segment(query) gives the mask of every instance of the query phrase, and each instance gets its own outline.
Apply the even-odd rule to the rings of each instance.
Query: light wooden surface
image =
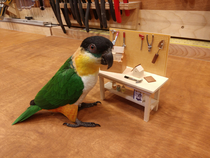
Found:
[[[210,48],[205,48],[192,46],[188,46],[176,44],[170,44],[169,54],[175,56],[183,57],[187,58],[196,59],[207,61],[210,61]]]
[[[118,46],[122,46],[123,42],[123,32],[125,32],[125,42],[126,46],[124,50],[125,51],[126,63],[127,66],[134,67],[139,64],[141,64],[145,71],[153,73],[160,75],[165,76],[166,72],[167,62],[169,43],[170,37],[169,35],[158,34],[139,31],[126,30],[113,28],[110,28],[110,30],[113,30],[119,31],[119,34],[115,45]],[[154,56],[158,51],[159,48],[158,45],[161,40],[165,41],[164,47],[159,52],[159,56],[157,60],[154,65],[152,62]],[[153,40],[151,52],[148,52],[148,47],[146,37],[147,33],[148,35],[148,40],[150,44],[152,40],[152,35],[154,35],[154,40]],[[143,42],[142,50],[140,50],[141,46],[141,38],[139,37],[139,33],[140,34],[145,36]],[[113,40],[113,37],[111,31],[110,32],[110,40]]]
[[[11,46],[15,46],[16,44],[17,48],[15,49],[18,49],[18,45],[21,44],[32,41],[40,39],[46,37],[45,35],[35,34],[24,33],[22,32],[12,30],[4,29],[0,29],[0,34],[1,38],[0,43],[0,50],[4,50],[6,48]],[[22,36],[23,35],[25,36]]]
[[[0,20],[0,28],[9,30],[13,30],[23,32],[25,32],[37,34],[49,36],[51,36],[51,28],[49,27],[45,27],[32,25],[22,24],[17,23],[5,22],[1,22]]]
[[[142,4],[142,5],[141,9],[154,10],[180,10],[203,11],[209,11],[210,9],[210,1],[208,0],[180,0],[176,1],[168,0],[141,0]],[[134,1],[139,1],[137,0],[131,0]]]
[[[28,16],[32,16],[34,20],[38,20],[46,22],[50,22],[54,24],[58,24],[58,22],[53,12],[51,7],[46,7],[44,11],[40,10],[40,8],[38,7],[33,7],[29,10],[30,9],[21,9],[23,10],[19,11],[20,17],[21,19],[25,19],[26,14]],[[61,13],[62,15],[62,12]],[[63,20],[64,22],[64,19]]]
[[[137,30],[160,33],[168,34],[171,36],[198,39],[210,40],[210,11],[190,11],[170,10],[140,10],[139,15],[138,26]]]
[[[102,157],[155,157],[160,158],[167,157],[174,158],[181,157],[188,158],[197,157],[208,158],[210,154],[210,126],[209,122],[210,118],[210,90],[210,77],[209,72],[210,66],[210,62],[199,60],[183,58],[169,55],[167,69],[167,77],[171,79],[162,87],[160,95],[160,104],[158,112],[151,112],[150,119],[148,124],[138,117],[143,117],[143,108],[135,104],[131,106],[131,102],[110,93],[106,91],[106,98],[100,105],[80,111],[78,117],[83,121],[92,121],[100,124],[101,128],[79,128],[75,129],[62,126],[63,122],[68,122],[67,118],[60,114],[43,111],[39,112],[23,123],[11,126],[12,122],[28,107],[30,101],[55,73],[66,60],[77,48],[80,44],[82,40],[74,40],[66,38],[52,37],[47,37],[22,43],[17,40],[14,41],[13,31],[9,31],[7,41],[12,41],[13,44],[8,47],[1,46],[0,57],[0,127],[0,157],[19,157],[24,158],[28,157],[32,158],[43,157]],[[87,102],[93,102],[100,99],[99,83],[88,95],[85,100]],[[33,35],[28,33],[18,33],[19,39],[25,39],[22,37],[29,37]],[[178,54],[180,49],[175,48]],[[190,51],[189,48],[184,51]]]
[[[64,37],[67,38],[82,39],[86,38],[90,36],[103,36],[107,38],[109,38],[109,32],[107,31],[92,29],[91,28],[88,34],[85,30],[86,29],[72,27],[72,28],[65,27],[67,33],[66,34],[62,33],[64,32],[62,31],[60,26],[56,26],[58,27],[53,27],[51,28],[52,36]]]

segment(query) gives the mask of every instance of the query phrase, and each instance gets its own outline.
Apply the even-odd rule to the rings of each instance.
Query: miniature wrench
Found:
[[[118,30],[114,40],[112,42],[114,46],[115,44],[119,34],[119,32]]]

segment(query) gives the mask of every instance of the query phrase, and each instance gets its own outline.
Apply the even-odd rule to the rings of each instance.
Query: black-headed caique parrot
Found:
[[[14,121],[13,125],[17,123],[25,120],[40,110],[44,109],[55,112],[59,112],[65,115],[70,121],[76,124],[65,123],[63,124],[72,127],[80,127],[78,126],[90,127],[101,126],[92,122],[84,122],[80,121],[77,117],[77,112],[81,109],[93,106],[100,102],[90,103],[83,103],[83,100],[90,90],[93,88],[97,81],[100,64],[107,65],[109,69],[113,63],[113,58],[112,51],[113,45],[111,41],[101,36],[92,36],[84,39],[80,46],[76,51],[61,67],[57,72],[49,81],[38,93],[35,98],[35,99],[30,102],[30,107],[24,112]]]

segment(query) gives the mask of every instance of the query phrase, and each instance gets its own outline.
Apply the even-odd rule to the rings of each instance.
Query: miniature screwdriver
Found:
[[[141,37],[141,49],[139,50],[142,50],[143,41],[144,39],[144,35],[139,34],[139,37]]]
[[[123,43],[122,47],[126,47],[125,42],[125,32],[123,32]]]

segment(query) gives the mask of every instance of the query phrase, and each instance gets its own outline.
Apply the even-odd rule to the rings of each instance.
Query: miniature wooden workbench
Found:
[[[129,30],[118,29],[114,28],[110,28],[110,40],[114,40],[116,33],[113,34],[112,32],[118,32],[118,37],[115,46],[123,46],[123,34],[125,34],[125,41],[124,54],[121,62],[114,61],[113,65],[109,70],[105,71],[100,71],[99,74],[100,84],[101,100],[105,99],[105,91],[107,90],[113,93],[122,97],[145,107],[144,112],[144,121],[149,121],[150,110],[158,110],[159,97],[160,93],[160,88],[164,85],[168,78],[164,77],[166,75],[166,71],[168,52],[170,37],[169,35],[160,34],[145,32]],[[144,68],[144,76],[151,76],[157,81],[149,83],[144,79],[141,83],[137,83],[128,79],[124,78],[125,74],[129,74],[132,68],[139,64]],[[116,82],[128,87],[132,89],[132,90],[126,89],[125,93],[120,92],[112,88],[112,82]],[[159,49],[158,45],[161,40],[165,41],[164,47],[159,52],[159,56],[156,62],[152,64],[152,59]],[[133,98],[134,89],[136,91],[138,91],[143,94],[143,99],[141,102]],[[148,43],[152,43],[152,47],[151,51],[148,51]],[[104,77],[112,81],[104,84]],[[107,69],[101,66],[101,70],[105,70]],[[139,34],[146,38],[140,38]]]
[[[105,71],[99,71],[100,90],[101,98],[103,101],[105,98],[105,91],[107,90],[126,99],[136,103],[145,107],[144,112],[144,121],[148,122],[149,121],[150,111],[154,109],[156,111],[158,110],[158,106],[159,100],[160,89],[165,83],[168,79],[168,78],[154,74],[148,72],[144,72],[144,76],[151,76],[157,81],[155,82],[148,83],[144,78],[142,82],[138,83],[134,82],[136,81],[129,80],[123,77],[128,73],[125,73],[131,71],[132,69],[131,67],[127,67],[124,73],[116,73]],[[120,83],[126,86],[136,90],[140,92],[144,95],[144,101],[139,101],[134,99],[133,96],[133,91],[128,89],[126,89],[124,93],[118,91],[113,89],[112,87],[112,83],[110,82],[106,82],[108,83],[104,84],[104,78],[106,78],[114,82]],[[152,94],[154,94],[154,98],[152,98]]]

